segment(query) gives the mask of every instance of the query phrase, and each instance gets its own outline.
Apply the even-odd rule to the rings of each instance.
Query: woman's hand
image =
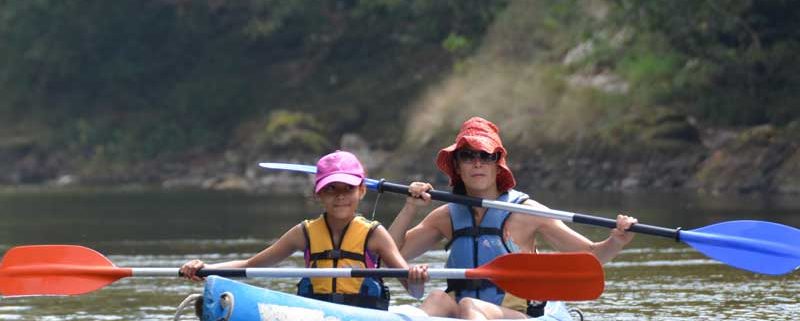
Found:
[[[616,228],[612,229],[610,235],[611,239],[616,243],[622,246],[624,246],[631,242],[635,234],[635,233],[627,231],[632,225],[638,223],[637,219],[632,217],[621,214],[617,216],[616,223]]]
[[[201,277],[196,275],[196,272],[205,267],[205,263],[200,260],[196,259],[190,261],[186,263],[180,268],[180,272],[182,276],[186,277],[188,279],[195,281],[201,281],[204,279]]]
[[[426,206],[430,205],[431,201],[431,195],[426,191],[433,190],[433,186],[431,184],[422,182],[414,182],[409,185],[409,189],[408,191],[410,195],[406,199],[406,205],[421,206]]]

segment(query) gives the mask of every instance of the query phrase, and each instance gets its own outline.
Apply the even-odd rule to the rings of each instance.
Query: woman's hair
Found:
[[[453,185],[452,193],[459,195],[466,195],[466,190],[465,185],[463,181],[459,181]]]
[[[462,195],[466,195],[466,188],[464,183],[463,180],[459,179],[454,182],[453,186],[452,191],[453,194]],[[453,168],[458,168],[459,164],[457,159],[453,158],[452,160]],[[455,175],[460,175],[456,173]],[[452,178],[451,181],[453,181]]]

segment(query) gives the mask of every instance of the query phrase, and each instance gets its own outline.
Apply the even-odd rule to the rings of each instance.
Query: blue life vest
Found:
[[[506,254],[519,251],[513,244],[506,244],[503,240],[503,229],[505,222],[510,215],[509,211],[491,208],[487,209],[480,224],[476,226],[474,216],[470,208],[464,205],[448,203],[453,234],[450,243],[448,244],[450,253],[446,264],[446,268],[475,268],[487,263],[497,257]],[[487,280],[448,280],[447,292],[454,291],[458,302],[463,297],[474,298],[500,305],[503,301],[505,292]],[[530,198],[527,194],[512,189],[500,196],[497,200],[504,202],[521,203]]]

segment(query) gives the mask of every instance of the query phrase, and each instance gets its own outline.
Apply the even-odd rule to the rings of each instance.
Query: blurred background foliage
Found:
[[[615,69],[632,82],[632,91],[640,95],[643,104],[665,104],[677,106],[683,111],[710,123],[721,125],[753,125],[769,123],[783,126],[800,115],[798,96],[793,91],[797,88],[799,67],[792,62],[800,47],[800,20],[793,18],[800,14],[800,5],[792,1],[753,1],[731,0],[697,1],[639,1],[619,0],[612,1],[608,22],[635,31],[624,50],[608,50],[605,55]]]
[[[254,117],[268,118],[272,110],[290,108],[320,115],[326,134],[344,131],[377,130],[399,118],[400,108],[395,96],[405,96],[413,85],[407,79],[419,57],[434,56],[428,62],[447,62],[441,42],[449,37],[478,38],[504,2],[462,1],[307,1],[303,0],[195,1],[136,0],[59,2],[38,1],[0,1],[0,110],[5,123],[12,124],[21,119],[34,119],[52,130],[49,143],[75,149],[104,147],[105,153],[122,159],[151,157],[161,152],[199,147],[213,149],[226,145],[229,135],[242,121]],[[319,139],[311,139],[312,149],[319,150]],[[465,52],[465,45],[460,45],[452,51]],[[393,136],[379,129],[379,136]]]
[[[318,153],[337,146],[339,137],[348,133],[362,134],[373,149],[393,150],[408,146],[442,144],[467,115],[484,115],[501,124],[513,144],[533,141],[542,146],[578,142],[580,146],[631,147],[631,142],[673,150],[698,141],[697,126],[796,126],[800,67],[794,61],[800,45],[800,4],[790,1],[709,0],[647,1],[619,0],[596,1],[316,0],[133,0],[99,1],[0,0],[0,147],[60,151],[79,160],[140,161],[183,152],[213,153],[232,148],[266,151]],[[414,136],[412,128],[425,128],[428,136]]]

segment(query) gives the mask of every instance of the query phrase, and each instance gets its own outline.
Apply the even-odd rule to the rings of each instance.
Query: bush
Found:
[[[268,118],[263,130],[255,135],[256,146],[260,150],[268,150],[289,153],[295,152],[304,153],[312,153],[319,154],[329,149],[331,144],[326,135],[324,126],[312,115],[307,113],[279,110],[271,113]]]

